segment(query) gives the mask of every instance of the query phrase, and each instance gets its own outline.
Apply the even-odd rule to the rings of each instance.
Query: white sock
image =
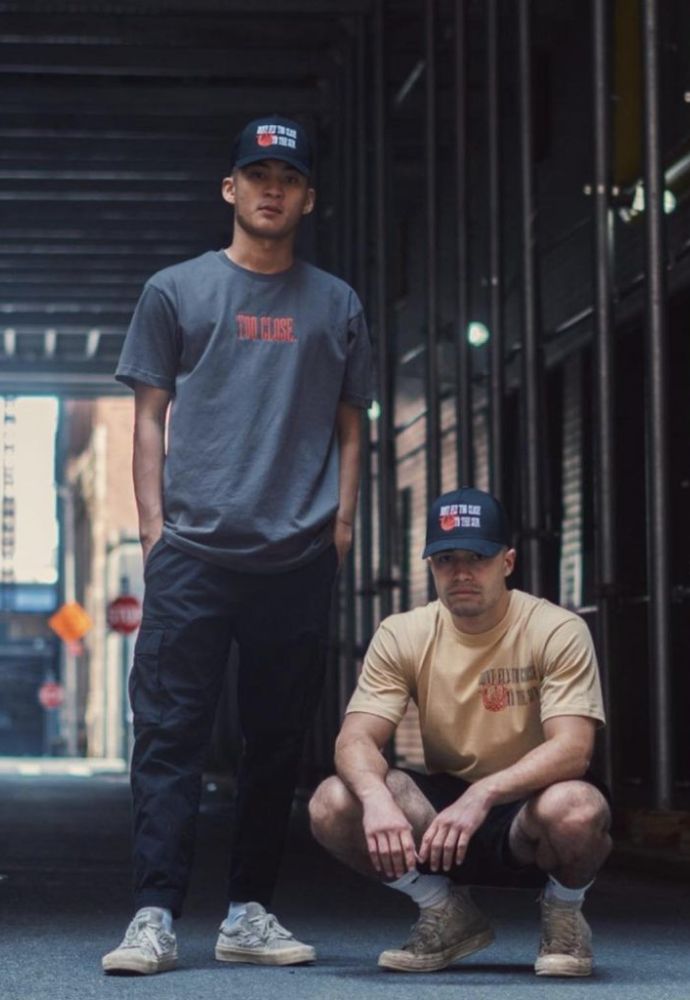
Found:
[[[228,925],[232,925],[233,924],[246,914],[247,902],[230,902],[226,919],[224,922]]]
[[[441,904],[448,898],[451,882],[446,876],[438,875],[420,874],[415,868],[396,880],[384,883],[389,887],[404,893],[416,902],[421,909]]]
[[[585,897],[586,892],[593,883],[594,879],[584,886],[576,888],[569,888],[564,886],[556,879],[550,874],[544,893],[544,898],[548,901],[576,906],[582,903]]]
[[[144,910],[154,910],[162,915],[162,922],[164,929],[168,932],[172,932],[173,923],[173,919],[171,910],[163,907],[152,907],[149,906],[140,908],[137,914]]]

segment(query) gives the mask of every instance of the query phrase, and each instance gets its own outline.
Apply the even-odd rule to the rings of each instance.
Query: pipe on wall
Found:
[[[652,681],[651,695],[653,744],[654,800],[657,809],[672,808],[672,748],[670,608],[668,420],[666,406],[668,387],[668,359],[665,280],[666,258],[663,217],[664,178],[661,160],[662,143],[659,104],[660,73],[659,56],[659,0],[642,0],[643,33],[644,179],[645,202],[644,231],[646,262],[646,343],[648,382],[646,414],[647,435],[646,460],[648,506],[647,523],[649,617],[649,653]]]
[[[533,173],[533,131],[531,69],[531,0],[518,0],[518,89],[520,136],[519,146],[521,199],[522,305],[521,400],[522,405],[523,503],[522,549],[525,554],[527,590],[539,597],[543,591],[542,554],[543,533],[542,514],[542,419],[540,398],[543,374],[538,311],[538,289],[536,261],[535,207]]]

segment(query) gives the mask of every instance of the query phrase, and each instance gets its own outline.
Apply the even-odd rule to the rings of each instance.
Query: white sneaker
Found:
[[[153,974],[174,969],[177,963],[177,949],[175,933],[165,928],[163,911],[155,907],[147,907],[139,910],[131,921],[121,944],[102,958],[102,968],[107,973],[126,973]]]
[[[242,962],[266,965],[285,965],[300,964],[314,961],[316,957],[314,948],[296,940],[290,932],[280,924],[274,915],[269,913],[259,903],[249,902],[244,915],[231,924],[224,922],[221,926],[215,949],[216,960],[227,962]]]

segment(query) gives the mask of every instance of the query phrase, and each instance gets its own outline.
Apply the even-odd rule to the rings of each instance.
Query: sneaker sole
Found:
[[[228,948],[217,946],[215,950],[216,961],[234,963],[244,963],[260,965],[292,965],[310,963],[316,960],[315,950],[309,946],[303,946],[286,949],[276,952],[258,952],[252,949]]]
[[[542,976],[585,977],[591,975],[593,964],[591,959],[580,959],[566,955],[551,955],[541,957],[537,959],[534,966],[536,975]]]
[[[118,958],[106,956],[102,960],[103,971],[107,974],[128,974],[151,975],[174,970],[178,964],[176,958],[163,959],[158,962],[153,962],[133,956]]]
[[[378,966],[387,970],[405,972],[427,972],[441,970],[454,961],[464,958],[491,945],[495,937],[493,930],[489,929],[464,939],[461,943],[429,956],[416,956],[411,953],[400,950],[385,951],[379,956]]]

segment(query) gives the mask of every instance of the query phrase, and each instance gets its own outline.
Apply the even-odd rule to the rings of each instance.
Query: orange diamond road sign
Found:
[[[92,627],[92,620],[84,608],[77,602],[63,604],[49,619],[48,623],[52,630],[64,641],[68,643],[81,639]]]

